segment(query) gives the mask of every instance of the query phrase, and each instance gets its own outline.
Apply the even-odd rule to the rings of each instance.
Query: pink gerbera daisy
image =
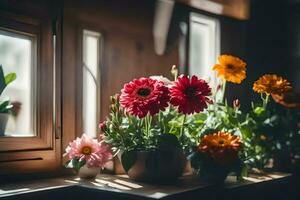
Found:
[[[76,159],[80,161],[85,161],[88,167],[104,167],[104,166],[112,157],[112,153],[109,145],[106,144],[102,142],[98,142],[98,140],[90,138],[87,135],[83,134],[81,138],[77,138],[69,144],[66,150],[65,156],[68,156],[69,160]]]
[[[206,81],[198,78],[197,76],[192,76],[191,80],[187,76],[183,75],[177,78],[174,86],[170,88],[170,93],[171,99],[170,101],[173,106],[178,107],[178,111],[185,114],[191,114],[195,112],[198,113],[204,110],[211,101],[211,100],[207,97],[211,95],[211,89]]]
[[[139,78],[141,79],[136,79],[124,85],[120,98],[120,102],[121,106],[125,108],[127,112],[140,118],[144,117],[149,113],[150,115],[154,115],[160,111],[165,109],[168,105],[170,99],[169,94],[169,89],[165,86],[163,82],[159,81],[149,78]]]

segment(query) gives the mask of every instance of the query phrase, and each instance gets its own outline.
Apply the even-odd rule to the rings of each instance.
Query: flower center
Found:
[[[82,154],[89,155],[90,155],[92,151],[91,147],[87,146],[86,146],[82,148]]]
[[[221,138],[218,142],[219,145],[224,145],[225,143],[226,142],[222,139]]]
[[[230,70],[234,69],[234,65],[231,64],[227,64],[227,68]]]
[[[148,96],[151,92],[152,91],[148,88],[140,88],[139,90],[138,88],[137,94],[140,96],[144,97]]]
[[[191,97],[195,96],[196,90],[197,92],[196,88],[192,87],[188,87],[186,88],[184,93],[189,97]]]

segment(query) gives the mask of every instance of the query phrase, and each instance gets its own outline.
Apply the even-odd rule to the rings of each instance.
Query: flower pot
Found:
[[[3,136],[5,136],[5,132],[7,123],[8,122],[9,114],[7,113],[0,113],[0,137]]]
[[[157,150],[143,151],[136,151],[124,152],[121,156],[121,161],[124,168],[130,178],[134,180],[147,182],[158,183],[169,183],[176,180],[177,178],[181,176],[183,172],[186,165],[186,158],[181,148],[175,148],[167,151],[158,149]]]
[[[83,179],[94,179],[100,171],[100,168],[98,167],[91,167],[91,168],[86,165],[85,165],[81,167],[78,172],[79,177]]]
[[[208,167],[201,167],[200,171],[198,175],[200,178],[202,180],[208,183],[219,184],[223,183],[227,177],[229,173],[229,171],[225,169],[221,166],[214,166],[213,168],[206,166]]]

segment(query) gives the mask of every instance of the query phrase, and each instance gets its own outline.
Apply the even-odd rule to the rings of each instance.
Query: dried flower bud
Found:
[[[261,133],[260,138],[262,141],[266,141],[267,139],[267,135],[266,137],[263,133],[262,135]]]
[[[233,106],[235,109],[239,109],[240,107],[240,103],[239,99],[237,99],[233,101]]]
[[[106,125],[106,121],[101,122],[99,124],[99,128],[102,130],[100,131],[105,131],[107,127]]]

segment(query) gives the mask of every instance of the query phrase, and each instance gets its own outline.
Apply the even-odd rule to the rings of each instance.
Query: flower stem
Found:
[[[184,126],[186,119],[186,115],[184,115],[181,126],[180,133],[180,140],[184,139],[183,138],[184,132]]]
[[[223,102],[225,97],[226,85],[226,80],[224,80],[223,83],[222,87],[222,91],[221,102]]]
[[[267,94],[265,98],[263,96],[263,108],[266,109],[269,102],[270,97],[269,99],[270,95]]]

